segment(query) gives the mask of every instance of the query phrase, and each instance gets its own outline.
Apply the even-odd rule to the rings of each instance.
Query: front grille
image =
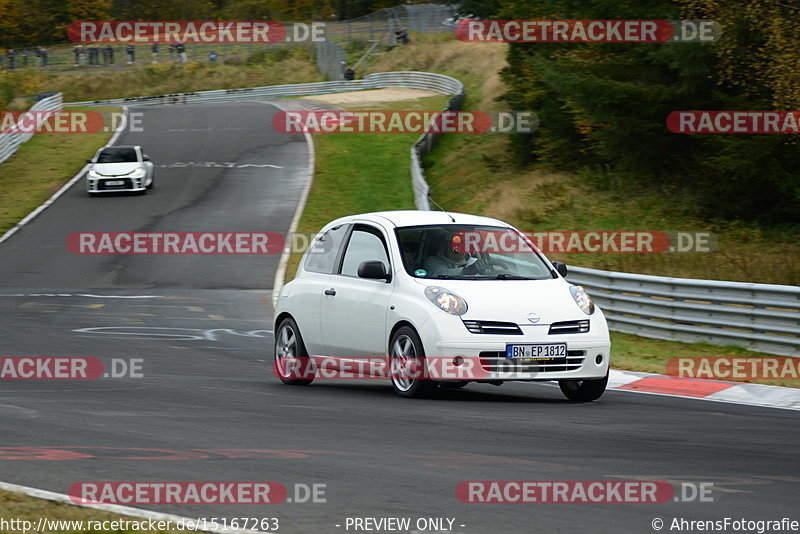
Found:
[[[522,335],[522,332],[517,324],[508,322],[487,321],[469,320],[464,320],[463,322],[465,326],[471,333],[478,334],[489,334],[512,335]]]
[[[530,362],[507,358],[505,352],[499,351],[484,351],[479,353],[479,357],[481,365],[484,371],[509,373],[510,372],[524,373],[533,372],[551,372],[570,371],[579,369],[582,365],[585,358],[585,350],[567,350],[567,357],[560,357]]]
[[[109,190],[128,189],[132,189],[132,182],[130,178],[108,178],[99,180],[98,185],[98,190]],[[107,181],[120,181],[124,182],[120,185],[113,185],[111,186],[107,185]]]
[[[570,334],[585,333],[589,331],[590,326],[590,322],[587,318],[586,320],[577,320],[558,322],[551,324],[548,334],[552,335],[557,334]]]

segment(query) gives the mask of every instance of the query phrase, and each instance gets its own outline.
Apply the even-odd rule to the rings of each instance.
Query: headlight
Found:
[[[131,177],[136,178],[144,176],[146,172],[144,168],[136,168],[130,175]]]
[[[94,178],[101,176],[93,169],[91,169],[88,174],[90,176]]]
[[[583,287],[579,286],[570,286],[569,289],[571,294],[575,301],[582,311],[588,315],[594,314],[595,309],[595,305],[590,297]]]
[[[468,308],[467,302],[462,298],[456,294],[443,288],[435,286],[430,286],[425,289],[425,295],[431,302],[444,311],[450,314],[460,316],[466,313]]]

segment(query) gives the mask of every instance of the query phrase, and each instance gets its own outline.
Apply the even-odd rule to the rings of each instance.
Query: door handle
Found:
[[[325,295],[334,296],[336,295],[336,293],[335,289],[331,288],[332,289],[326,289],[324,292]]]

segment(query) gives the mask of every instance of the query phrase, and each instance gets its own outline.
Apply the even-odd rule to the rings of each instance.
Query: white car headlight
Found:
[[[93,169],[91,169],[88,174],[90,176],[95,178],[100,176],[98,172],[97,174],[97,171]]]
[[[595,306],[591,298],[582,286],[570,286],[569,289],[571,294],[575,301],[582,311],[588,315],[594,314]]]
[[[467,303],[463,298],[452,292],[441,287],[435,286],[430,286],[425,289],[425,295],[431,302],[444,311],[450,314],[460,316],[466,313],[468,309]]]
[[[131,177],[136,178],[144,176],[146,172],[144,168],[136,168],[130,175]]]

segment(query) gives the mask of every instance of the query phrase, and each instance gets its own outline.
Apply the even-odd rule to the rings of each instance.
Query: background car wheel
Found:
[[[307,385],[313,382],[314,376],[309,370],[309,364],[310,360],[298,328],[293,318],[285,318],[280,324],[275,334],[273,373],[285,384],[294,385]]]
[[[562,392],[569,400],[577,402],[588,402],[596,400],[602,396],[606,388],[608,380],[608,373],[604,378],[591,380],[559,380],[559,385]]]
[[[438,383],[426,377],[425,366],[425,355],[421,340],[413,328],[403,326],[395,333],[390,341],[389,348],[389,357],[391,380],[396,393],[404,397],[423,397],[430,396],[436,389]]]

